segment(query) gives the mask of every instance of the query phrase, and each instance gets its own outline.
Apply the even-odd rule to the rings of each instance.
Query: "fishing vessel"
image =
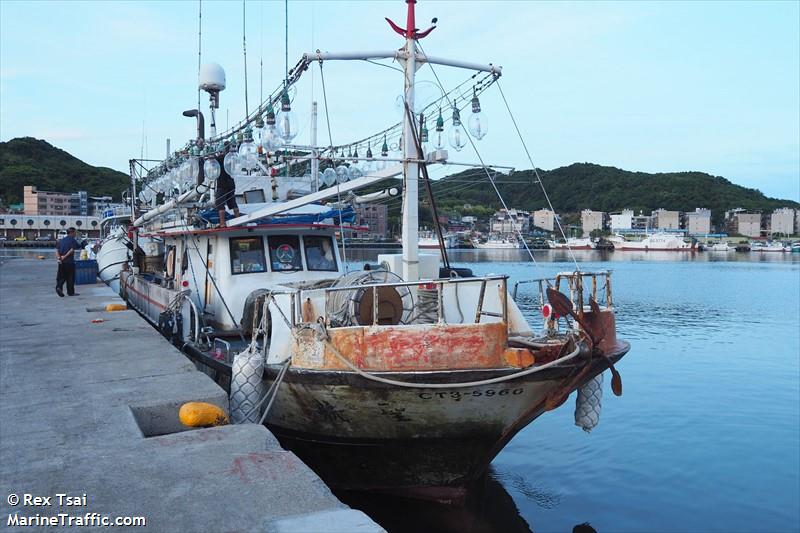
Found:
[[[489,236],[486,240],[482,240],[473,238],[471,242],[474,248],[479,249],[518,249],[523,247],[518,236],[506,236],[494,234]]]
[[[731,252],[736,251],[736,246],[732,245],[728,242],[718,242],[711,244],[707,245],[705,249],[712,252]]]
[[[612,240],[615,250],[632,251],[696,251],[695,242],[688,242],[684,241],[682,236],[670,233],[663,232],[647,234],[642,240],[636,241],[630,241],[623,238]]]
[[[617,336],[609,272],[565,271],[547,278],[518,282],[511,291],[507,275],[474,276],[468,269],[451,267],[445,247],[433,255],[418,252],[418,184],[428,180],[428,167],[449,161],[442,139],[429,151],[422,150],[428,125],[442,135],[445,114],[450,116],[449,145],[456,151],[486,135],[478,98],[499,80],[503,69],[493,64],[444,59],[423,53],[418,42],[436,28],[416,29],[414,0],[407,0],[406,28],[388,21],[404,42],[402,48],[373,52],[305,53],[278,88],[237,126],[217,134],[214,117],[226,79],[220,65],[205,65],[200,71],[200,88],[210,94],[210,135],[206,138],[204,116],[198,108],[183,113],[196,121],[197,133],[184,148],[155,163],[131,161],[132,229],[104,242],[100,253],[131,253],[119,272],[121,296],[230,393],[230,411],[234,423],[264,423],[285,447],[293,451],[334,488],[382,491],[447,502],[457,502],[516,433],[547,411],[562,405],[572,391],[579,390],[579,426],[589,431],[597,421],[602,372],[611,368],[613,393],[621,394],[622,384],[614,365],[631,347]],[[402,66],[404,121],[372,136],[345,144],[319,146],[316,137],[316,105],[313,101],[310,144],[297,144],[290,89],[309,68],[355,59],[398,61]],[[355,227],[349,193],[396,176],[403,176],[402,254],[380,254],[378,264],[351,271],[339,239]],[[415,77],[419,67],[467,69],[470,82],[424,105],[415,100]],[[533,286],[542,317],[529,324],[516,302],[517,291]],[[402,157],[388,159],[387,138],[399,138]],[[468,132],[460,121],[460,111],[472,106]],[[223,212],[231,197],[240,198],[238,213]],[[379,201],[386,196],[379,190],[358,201]],[[233,179],[234,190],[222,187],[226,177]],[[383,145],[379,159],[370,150]]]
[[[440,243],[438,237],[434,231],[422,231],[419,235],[418,244],[419,248],[428,249],[440,249]],[[456,235],[448,233],[442,235],[444,247],[448,249],[456,248],[458,245],[458,239]]]
[[[780,242],[766,241],[768,242],[756,241],[752,241],[750,244],[750,250],[753,252],[780,252],[791,251],[791,247],[786,246]]]
[[[551,249],[561,249],[586,250],[595,249],[596,243],[590,238],[577,238],[571,237],[562,242],[551,240],[547,241]]]

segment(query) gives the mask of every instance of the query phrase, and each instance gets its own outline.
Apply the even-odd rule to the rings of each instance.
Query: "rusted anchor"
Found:
[[[605,358],[607,362],[612,375],[611,385],[612,391],[616,396],[622,396],[622,382],[620,374],[615,368],[609,357],[601,350],[597,346],[605,335],[604,330],[601,335],[597,336],[593,329],[575,313],[571,300],[561,292],[551,288],[547,288],[547,297],[555,312],[562,316],[571,316],[582,328],[587,334],[592,344],[592,352]],[[590,298],[590,304],[592,311],[599,314],[600,308],[593,298]]]

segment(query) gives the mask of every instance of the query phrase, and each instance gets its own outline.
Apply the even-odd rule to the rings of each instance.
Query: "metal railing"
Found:
[[[537,283],[540,300],[543,305],[546,301],[546,288],[551,287],[557,290],[561,290],[562,281],[566,281],[570,299],[579,315],[583,313],[585,291],[584,278],[591,278],[591,296],[594,301],[604,304],[609,309],[613,307],[611,276],[611,271],[601,271],[591,272],[578,271],[574,272],[561,272],[553,278],[542,278],[518,281],[513,284],[512,296],[516,302],[519,285]],[[598,301],[598,290],[605,292],[603,298]],[[604,281],[604,285],[598,289],[598,277]]]
[[[325,321],[327,327],[335,327],[331,323],[328,311],[332,293],[346,291],[364,291],[368,290],[372,292],[372,324],[379,325],[378,320],[380,303],[379,292],[381,288],[397,288],[401,287],[425,289],[429,290],[433,287],[436,291],[436,309],[437,323],[445,323],[443,288],[448,285],[473,284],[480,284],[477,306],[473,323],[480,323],[482,317],[488,316],[501,319],[504,323],[508,323],[508,276],[502,275],[493,276],[466,278],[455,278],[432,280],[374,283],[331,287],[316,289],[296,289],[276,290],[271,292],[272,296],[284,295],[290,298],[289,306],[291,311],[286,318],[290,326],[294,327],[299,323],[303,322],[301,305],[305,299],[303,292],[311,292],[324,291]],[[498,280],[501,285],[501,312],[485,311],[487,283]]]

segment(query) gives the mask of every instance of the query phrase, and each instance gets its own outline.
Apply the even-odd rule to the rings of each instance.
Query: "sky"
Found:
[[[764,192],[769,196],[800,201],[800,2],[632,2],[422,1],[417,6],[417,25],[422,29],[433,16],[439,18],[438,28],[421,43],[428,54],[504,66],[500,83],[537,167],[549,169],[581,161],[646,172],[703,171]],[[163,158],[168,137],[174,149],[193,137],[195,124],[180,113],[197,105],[198,1],[121,2],[17,2],[5,0],[0,1],[0,141],[28,135],[43,139],[89,163],[127,172],[129,159],[136,157]],[[292,66],[304,52],[387,50],[404,45],[382,18],[387,16],[404,26],[404,1],[289,1],[288,58]],[[402,91],[401,73],[362,62],[325,62],[324,75],[334,145],[364,137],[400,120],[393,102]],[[217,121],[221,128],[245,117],[242,2],[202,0],[202,62],[219,62],[228,74]],[[249,109],[281,83],[285,63],[284,2],[244,2]],[[486,162],[531,168],[496,86],[480,97],[490,123],[488,136],[476,144]],[[324,114],[319,68],[313,67],[302,77],[293,106],[305,126],[297,141],[308,142],[311,100],[317,100]],[[472,72],[441,66],[434,71],[448,88],[466,79]],[[455,161],[477,162],[477,154],[469,147],[450,158]],[[418,70],[419,81],[435,79],[429,66]],[[319,122],[322,145],[328,142],[324,115]],[[207,98],[203,95],[202,108],[207,115]]]

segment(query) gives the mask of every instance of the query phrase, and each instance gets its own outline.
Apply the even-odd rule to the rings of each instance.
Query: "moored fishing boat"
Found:
[[[790,251],[792,249],[786,247],[783,243],[779,242],[769,241],[750,241],[750,251],[755,252],[772,252],[770,253]]]
[[[474,239],[471,241],[474,248],[479,249],[518,249],[523,247],[520,241],[516,236],[503,236],[494,234],[489,236],[486,240]]]
[[[430,249],[439,249],[440,245],[439,240],[435,232],[427,231],[422,231],[419,235],[418,244],[419,248]],[[442,236],[444,244],[444,247],[449,249],[458,247],[458,239],[456,235],[448,233]]]
[[[706,246],[706,251],[719,252],[729,252],[736,251],[736,247],[732,245],[728,242],[717,242]]]
[[[562,249],[585,250],[596,249],[596,242],[589,238],[575,238],[571,237],[562,242],[551,240],[547,241],[551,249]]]
[[[450,145],[458,151],[470,140],[460,121],[459,106],[472,105],[469,134],[479,141],[485,133],[477,97],[500,78],[501,67],[430,57],[417,45],[433,28],[421,32],[415,28],[414,0],[408,0],[406,29],[389,22],[406,42],[399,51],[305,54],[279,89],[232,131],[216,134],[214,115],[226,80],[219,65],[204,66],[199,81],[211,100],[211,136],[206,138],[200,109],[184,112],[197,120],[197,136],[183,149],[153,167],[131,162],[135,229],[103,244],[116,254],[130,240],[131,253],[120,273],[120,294],[230,393],[232,419],[238,423],[264,423],[287,449],[293,450],[334,488],[387,491],[446,501],[458,500],[514,435],[545,412],[561,405],[572,391],[579,390],[581,416],[575,422],[588,431],[596,424],[601,372],[612,368],[612,391],[621,395],[621,380],[613,366],[629,349],[629,344],[617,338],[609,272],[563,272],[537,282],[543,324],[530,325],[509,290],[506,275],[474,276],[469,270],[450,267],[445,247],[436,255],[419,254],[417,186],[431,165],[447,162],[449,153],[441,145],[431,152],[422,150],[428,112],[453,102]],[[311,145],[296,145],[289,89],[309,67],[329,61],[397,59],[403,66],[405,120],[381,133],[346,145],[317,147],[313,104]],[[403,175],[403,254],[385,254],[363,271],[351,271],[338,239],[354,228],[354,213],[346,194]],[[414,104],[414,80],[418,64],[469,68],[474,85],[420,107]],[[401,132],[402,158],[375,166],[370,148]],[[243,199],[234,213],[224,213],[231,196]],[[373,193],[368,199],[379,201],[382,193]],[[221,186],[230,178],[233,189]]]
[[[695,243],[691,242],[685,242],[681,236],[669,233],[660,232],[647,235],[642,240],[636,241],[631,241],[623,239],[612,240],[615,250],[632,251],[696,251]]]

